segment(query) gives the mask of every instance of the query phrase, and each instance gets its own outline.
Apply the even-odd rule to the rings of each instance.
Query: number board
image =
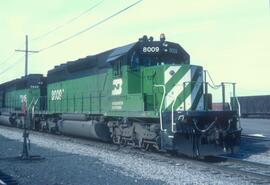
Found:
[[[140,54],[145,55],[156,55],[161,53],[161,44],[158,42],[152,42],[150,43],[144,43],[140,45]]]
[[[152,55],[167,54],[171,54],[175,55],[179,54],[179,49],[173,45],[166,43],[161,44],[160,42],[151,42],[153,43],[149,43],[140,45],[140,54],[145,55]]]

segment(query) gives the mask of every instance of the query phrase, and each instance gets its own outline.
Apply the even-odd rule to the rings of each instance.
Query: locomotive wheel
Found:
[[[141,150],[145,152],[148,151],[149,151],[150,147],[150,144],[148,143],[143,142],[141,146]]]
[[[119,145],[119,138],[115,136],[113,136],[112,139],[113,143],[117,145]]]
[[[127,145],[127,140],[123,139],[121,139],[121,144],[120,142],[121,146],[126,147]]]

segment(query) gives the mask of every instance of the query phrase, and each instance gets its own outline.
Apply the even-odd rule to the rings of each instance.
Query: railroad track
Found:
[[[218,174],[227,174],[226,176],[234,177],[238,177],[252,183],[257,184],[270,184],[270,165],[259,163],[232,158],[226,157],[221,157],[219,156],[201,160],[197,160],[183,156],[169,156],[168,154],[164,154],[160,153],[158,156],[154,155],[148,155],[144,153],[137,153],[145,158],[155,161],[168,163],[172,165],[181,167],[183,165],[187,165],[191,167],[189,168],[194,168],[194,164],[195,164],[201,167],[196,169],[203,171],[207,171],[213,175]]]
[[[0,185],[18,185],[17,181],[15,180],[10,176],[0,171]]]
[[[203,160],[197,160],[180,155],[172,156],[167,153],[157,152],[147,152],[132,148],[128,146],[126,147],[121,147],[107,143],[104,143],[96,141],[59,135],[54,135],[46,133],[31,130],[30,133],[34,135],[42,135],[45,137],[49,137],[65,141],[68,141],[76,143],[100,148],[114,152],[119,152],[138,157],[142,157],[149,160],[168,164],[181,167],[182,165],[186,165],[190,167],[190,168],[194,168],[194,164],[200,166],[199,171],[207,171],[213,175],[218,174],[226,174],[232,177],[239,177],[250,182],[258,184],[270,184],[270,165],[263,164],[254,162],[246,161],[234,158],[219,156],[214,157]],[[62,157],[60,156],[44,156],[45,158],[49,157]],[[20,130],[17,128],[8,128],[14,130]],[[5,126],[0,126],[1,127]]]
[[[231,177],[238,177],[252,183],[259,184],[270,184],[270,165],[249,161],[229,157],[217,156],[199,160],[180,155],[172,156],[166,153],[160,153],[154,152],[154,156],[149,152],[143,152],[134,149],[133,152],[142,157],[150,160],[163,163],[164,162],[172,165],[181,167],[183,165],[187,165],[191,167],[189,168],[194,168],[194,164],[200,166],[200,168],[196,168],[201,171],[207,171],[213,175],[218,174],[226,174]]]
[[[212,166],[213,166],[217,169],[222,169],[220,170],[226,171],[230,173],[234,173],[242,176],[245,178],[250,179],[255,183],[270,184],[270,165],[249,161],[228,157],[219,156],[215,157],[212,157],[216,160],[220,160],[220,162],[207,162]]]
[[[268,137],[264,137],[253,135],[248,135],[242,134],[244,135],[241,135],[242,140],[243,138],[246,139],[256,140],[263,141],[270,141],[270,138]]]

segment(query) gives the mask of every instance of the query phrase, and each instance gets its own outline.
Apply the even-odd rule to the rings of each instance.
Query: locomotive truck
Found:
[[[208,84],[204,79],[203,67],[190,64],[190,56],[179,44],[167,41],[162,33],[160,40],[156,41],[151,37],[144,36],[136,42],[83,58],[56,66],[47,72],[47,77],[37,74],[29,75],[0,85],[1,114],[0,123],[19,127],[24,124],[33,129],[94,139],[121,145],[129,145],[147,150],[151,148],[171,152],[177,152],[196,157],[220,154],[236,151],[240,143],[241,128],[238,123],[239,118],[236,110],[229,110],[213,111],[208,107],[210,98],[207,90]],[[24,115],[21,108],[26,103],[27,111],[26,117],[28,121],[24,122]]]

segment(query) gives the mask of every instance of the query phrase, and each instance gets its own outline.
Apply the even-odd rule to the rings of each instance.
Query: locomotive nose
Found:
[[[230,152],[236,152],[239,148],[240,142],[241,130],[237,126],[238,123],[237,118],[237,113],[234,111],[211,111],[207,112],[203,111],[184,111],[180,112],[174,112],[174,117],[172,117],[172,112],[165,112],[162,114],[163,124],[164,129],[161,133],[162,142],[161,143],[162,147],[168,150],[174,150],[187,155],[192,156],[206,156],[222,154]]]

